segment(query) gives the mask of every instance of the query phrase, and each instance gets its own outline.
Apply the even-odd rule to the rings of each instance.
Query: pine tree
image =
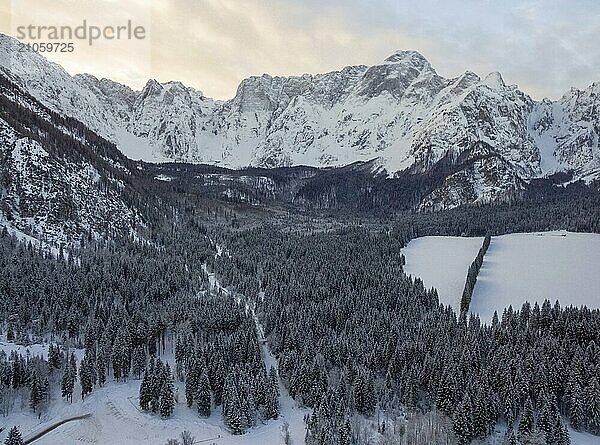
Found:
[[[196,397],[198,388],[198,362],[196,358],[192,358],[188,363],[188,368],[186,373],[185,382],[185,392],[186,402],[188,407],[192,407]]]
[[[50,385],[49,381],[47,377],[45,377],[43,383],[41,387],[41,393],[42,401],[45,403],[49,402],[50,398]]]
[[[34,370],[31,376],[31,387],[29,403],[30,408],[36,413],[36,409],[42,400],[42,391],[40,382],[36,371]]]
[[[6,445],[23,445],[23,440],[20,432],[17,426],[13,426],[9,432],[9,433],[4,443]]]
[[[352,433],[352,429],[350,423],[347,418],[340,427],[338,433],[338,437],[339,437],[338,441],[339,445],[352,445],[353,441]]]
[[[223,391],[223,410],[224,422],[231,430],[233,434],[238,435],[243,434],[245,430],[243,421],[242,420],[242,410],[239,395],[234,380],[234,374],[232,371],[227,377]]]
[[[462,400],[457,407],[452,418],[453,422],[453,429],[460,444],[467,444],[472,440],[473,436],[472,413],[473,409],[471,400],[469,395],[466,393]]]
[[[209,379],[207,373],[203,372],[198,382],[195,398],[197,402],[197,407],[199,415],[205,417],[209,417],[211,412],[211,392]]]
[[[573,428],[577,430],[581,430],[585,428],[586,424],[586,409],[584,405],[583,398],[582,390],[578,383],[575,383],[571,389],[569,397],[569,420]]]
[[[95,370],[97,378],[98,384],[99,386],[103,386],[106,381],[106,357],[102,348],[99,348],[96,357],[95,366]]]
[[[586,404],[588,411],[588,427],[591,431],[596,433],[600,431],[600,384],[597,378],[593,377],[590,381],[586,389]]]
[[[159,403],[160,397],[164,383],[164,366],[158,357],[152,366],[151,366],[150,370],[149,392],[150,396],[149,406],[151,411],[158,414],[160,406]]]
[[[133,351],[132,360],[132,364],[131,369],[136,378],[139,379],[146,366],[146,352],[144,346],[137,346]]]
[[[73,369],[69,362],[67,361],[64,368],[61,383],[61,391],[62,397],[64,397],[68,400],[72,402],[72,396],[74,388],[74,375],[72,369]]]
[[[562,425],[562,427],[560,431],[560,437],[557,445],[569,445],[571,444],[570,437],[567,426],[566,425]]]
[[[168,363],[165,370],[166,374],[166,381],[162,388],[160,399],[160,413],[162,417],[166,418],[171,416],[174,410],[175,404],[174,394],[173,379]]]
[[[268,377],[270,385],[275,389],[277,393],[277,397],[279,397],[280,396],[279,391],[279,385],[278,381],[277,372],[274,366],[270,366]]]
[[[454,386],[452,382],[452,378],[450,377],[449,373],[445,373],[442,378],[437,390],[436,397],[436,405],[439,410],[448,415],[452,415],[454,407]]]
[[[117,381],[121,380],[125,381],[129,374],[131,362],[131,340],[128,329],[123,325],[119,330],[115,339],[112,353],[113,373],[114,377]]]
[[[517,440],[513,429],[511,428],[507,431],[505,441],[506,445],[517,445]]]
[[[60,350],[58,346],[55,347],[52,343],[49,344],[48,353],[48,361],[50,368],[51,371],[55,369],[60,369],[61,365],[60,352]]]
[[[518,428],[519,439],[522,441],[530,435],[532,434],[534,427],[534,417],[533,406],[530,398],[528,398],[526,402],[522,411],[521,416],[519,423]]]
[[[89,362],[89,358],[86,354],[82,360],[80,366],[79,373],[82,401],[87,394],[91,393],[93,385],[91,373],[91,366],[92,366]]]
[[[148,369],[143,373],[143,378],[140,384],[139,397],[139,402],[141,409],[145,411],[149,410],[150,406],[150,402],[152,398],[150,384],[150,379]]]
[[[267,419],[277,419],[279,416],[279,412],[278,393],[277,389],[273,385],[271,380],[268,386],[267,393],[267,397],[265,409],[266,409],[266,415]]]

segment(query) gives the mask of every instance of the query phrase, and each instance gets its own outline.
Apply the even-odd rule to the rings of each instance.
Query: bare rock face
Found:
[[[537,103],[515,86],[506,85],[499,73],[492,73],[482,79],[471,71],[451,80],[439,76],[427,60],[416,51],[398,51],[376,66],[351,66],[331,73],[290,77],[255,76],[242,81],[234,98],[226,102],[212,100],[201,93],[178,82],[160,83],[151,79],[141,92],[105,79],[100,80],[88,75],[70,76],[59,66],[34,53],[15,51],[19,44],[16,40],[0,35],[0,69],[17,80],[37,100],[62,115],[75,117],[91,129],[117,144],[123,153],[132,158],[153,161],[181,161],[213,164],[236,168],[250,165],[265,167],[304,165],[321,167],[338,166],[378,158],[378,164],[391,176],[400,171],[428,172],[442,160],[453,162],[456,172],[421,204],[423,208],[447,208],[471,202],[494,201],[516,195],[527,180],[561,171],[572,171],[575,179],[592,179],[600,176],[600,83],[582,91],[573,89],[555,102],[546,99]]]

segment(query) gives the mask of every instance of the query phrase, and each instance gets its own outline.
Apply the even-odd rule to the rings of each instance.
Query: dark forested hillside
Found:
[[[569,444],[565,421],[578,430],[600,433],[599,341],[600,311],[568,307],[546,301],[542,306],[525,304],[520,308],[509,308],[489,325],[483,325],[474,316],[460,322],[453,310],[439,305],[436,294],[425,289],[420,281],[408,278],[402,271],[403,259],[400,250],[410,235],[398,230],[369,231],[358,228],[326,233],[301,234],[281,233],[265,228],[228,236],[223,240],[233,255],[219,257],[215,265],[221,277],[238,291],[254,299],[271,345],[279,360],[279,368],[292,396],[314,410],[307,424],[307,444],[337,444],[360,443],[360,427],[352,420],[356,414],[371,416],[379,412],[379,431],[389,431],[395,420],[392,414],[402,406],[421,412],[435,411],[452,418],[453,437],[447,436],[444,441],[466,443],[491,433],[499,422],[508,425],[507,440],[514,435],[522,443]],[[424,426],[419,437],[404,437],[405,443],[432,443],[435,431]]]

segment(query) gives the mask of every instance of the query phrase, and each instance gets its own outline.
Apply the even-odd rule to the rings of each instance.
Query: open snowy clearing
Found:
[[[586,305],[591,308],[600,308],[600,275],[597,268],[600,263],[600,235],[568,232],[563,231],[525,234],[512,234],[493,237],[475,286],[471,307],[471,311],[480,315],[482,321],[489,322],[497,310],[500,316],[503,310],[510,305],[519,309],[525,301],[542,303],[546,298],[553,302],[559,300],[562,305]],[[441,237],[435,236],[413,239],[403,251],[406,258],[406,272],[422,279],[426,286],[438,289],[440,302],[458,308],[469,265],[475,258],[482,243],[482,238]]]
[[[563,232],[547,232],[528,234],[512,234],[493,238],[478,277],[471,306],[471,311],[480,315],[482,321],[491,321],[495,309],[501,315],[502,310],[510,305],[515,309],[520,308],[525,301],[542,303],[547,299],[554,303],[557,299],[562,306],[572,305],[579,306],[585,305],[591,308],[600,308],[600,235],[594,234]]]
[[[429,236],[415,239],[410,241],[406,248],[402,251],[406,259],[405,272],[413,276],[421,278],[427,288],[436,287],[440,302],[445,305],[451,305],[455,311],[460,311],[460,301],[465,283],[468,268],[475,258],[483,242],[483,238],[448,237],[442,236]]]

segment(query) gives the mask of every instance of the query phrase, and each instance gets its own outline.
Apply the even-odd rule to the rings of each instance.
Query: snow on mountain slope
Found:
[[[76,117],[93,130],[117,144],[123,152],[133,157],[151,161],[171,160],[215,164],[237,168],[250,165],[268,167],[296,165],[337,166],[376,158],[390,175],[407,169],[425,173],[442,160],[454,166],[465,165],[466,171],[457,171],[422,204],[426,207],[451,207],[467,202],[492,200],[518,194],[522,181],[558,171],[573,170],[576,178],[593,179],[600,174],[598,139],[600,124],[599,83],[583,91],[573,90],[556,103],[546,100],[537,103],[514,86],[507,86],[498,72],[481,79],[471,71],[450,80],[441,77],[420,53],[400,50],[376,66],[353,66],[329,73],[288,77],[254,76],[242,81],[233,99],[223,102],[206,98],[203,93],[176,82],[162,83],[150,79],[141,92],[105,79],[99,80],[89,75],[70,76],[60,67],[31,52],[17,52],[19,42],[6,36],[0,36],[0,67],[21,79],[23,86],[42,103],[62,114]],[[491,155],[482,158],[479,152],[483,144]],[[498,166],[499,172],[489,175]]]
[[[401,250],[406,260],[404,269],[407,274],[422,280],[426,288],[436,287],[440,303],[446,306],[450,304],[456,313],[460,313],[460,301],[465,284],[466,273],[482,244],[484,238],[478,237],[469,238],[463,237],[427,236],[411,240],[406,247]]]
[[[553,103],[547,100],[540,102],[536,107],[530,118],[530,129],[533,137],[543,155],[543,164],[547,172],[561,171],[567,169],[574,170],[578,176],[586,176],[586,173],[597,171],[600,167],[600,151],[598,141],[600,133],[600,83],[595,83],[585,90],[572,89],[557,102]]]
[[[597,272],[597,265],[600,260],[600,235],[596,234],[557,231],[536,233],[516,233],[493,237],[476,282],[470,308],[471,312],[478,314],[482,322],[490,323],[495,310],[501,318],[503,310],[511,305],[517,311],[527,300],[532,306],[537,302],[541,306],[547,298],[553,305],[557,299],[562,307],[572,305],[577,307],[584,305],[592,309],[600,308],[597,291],[600,287],[600,276]],[[419,277],[427,287],[436,287],[441,304],[452,306],[458,314],[468,269],[482,244],[482,238],[428,236],[411,240],[402,251],[406,259],[405,271],[415,277]]]
[[[71,163],[48,153],[38,141],[17,135],[4,121],[0,119],[0,152],[3,159],[0,171],[4,184],[1,191],[2,208],[0,212],[0,221],[41,240],[53,243],[68,243],[83,233],[99,233],[106,224],[117,227],[127,227],[129,221],[135,220],[135,214],[119,198],[115,191],[108,190],[101,192],[100,175],[94,167],[86,163]]]
[[[123,201],[122,190],[126,187],[122,180],[130,171],[127,166],[127,161],[116,149],[82,126],[79,122],[66,120],[41,105],[0,73],[0,225],[16,232],[34,237],[44,244],[52,245],[77,243],[85,236],[99,237],[109,234],[133,234],[140,227],[141,217]]]

